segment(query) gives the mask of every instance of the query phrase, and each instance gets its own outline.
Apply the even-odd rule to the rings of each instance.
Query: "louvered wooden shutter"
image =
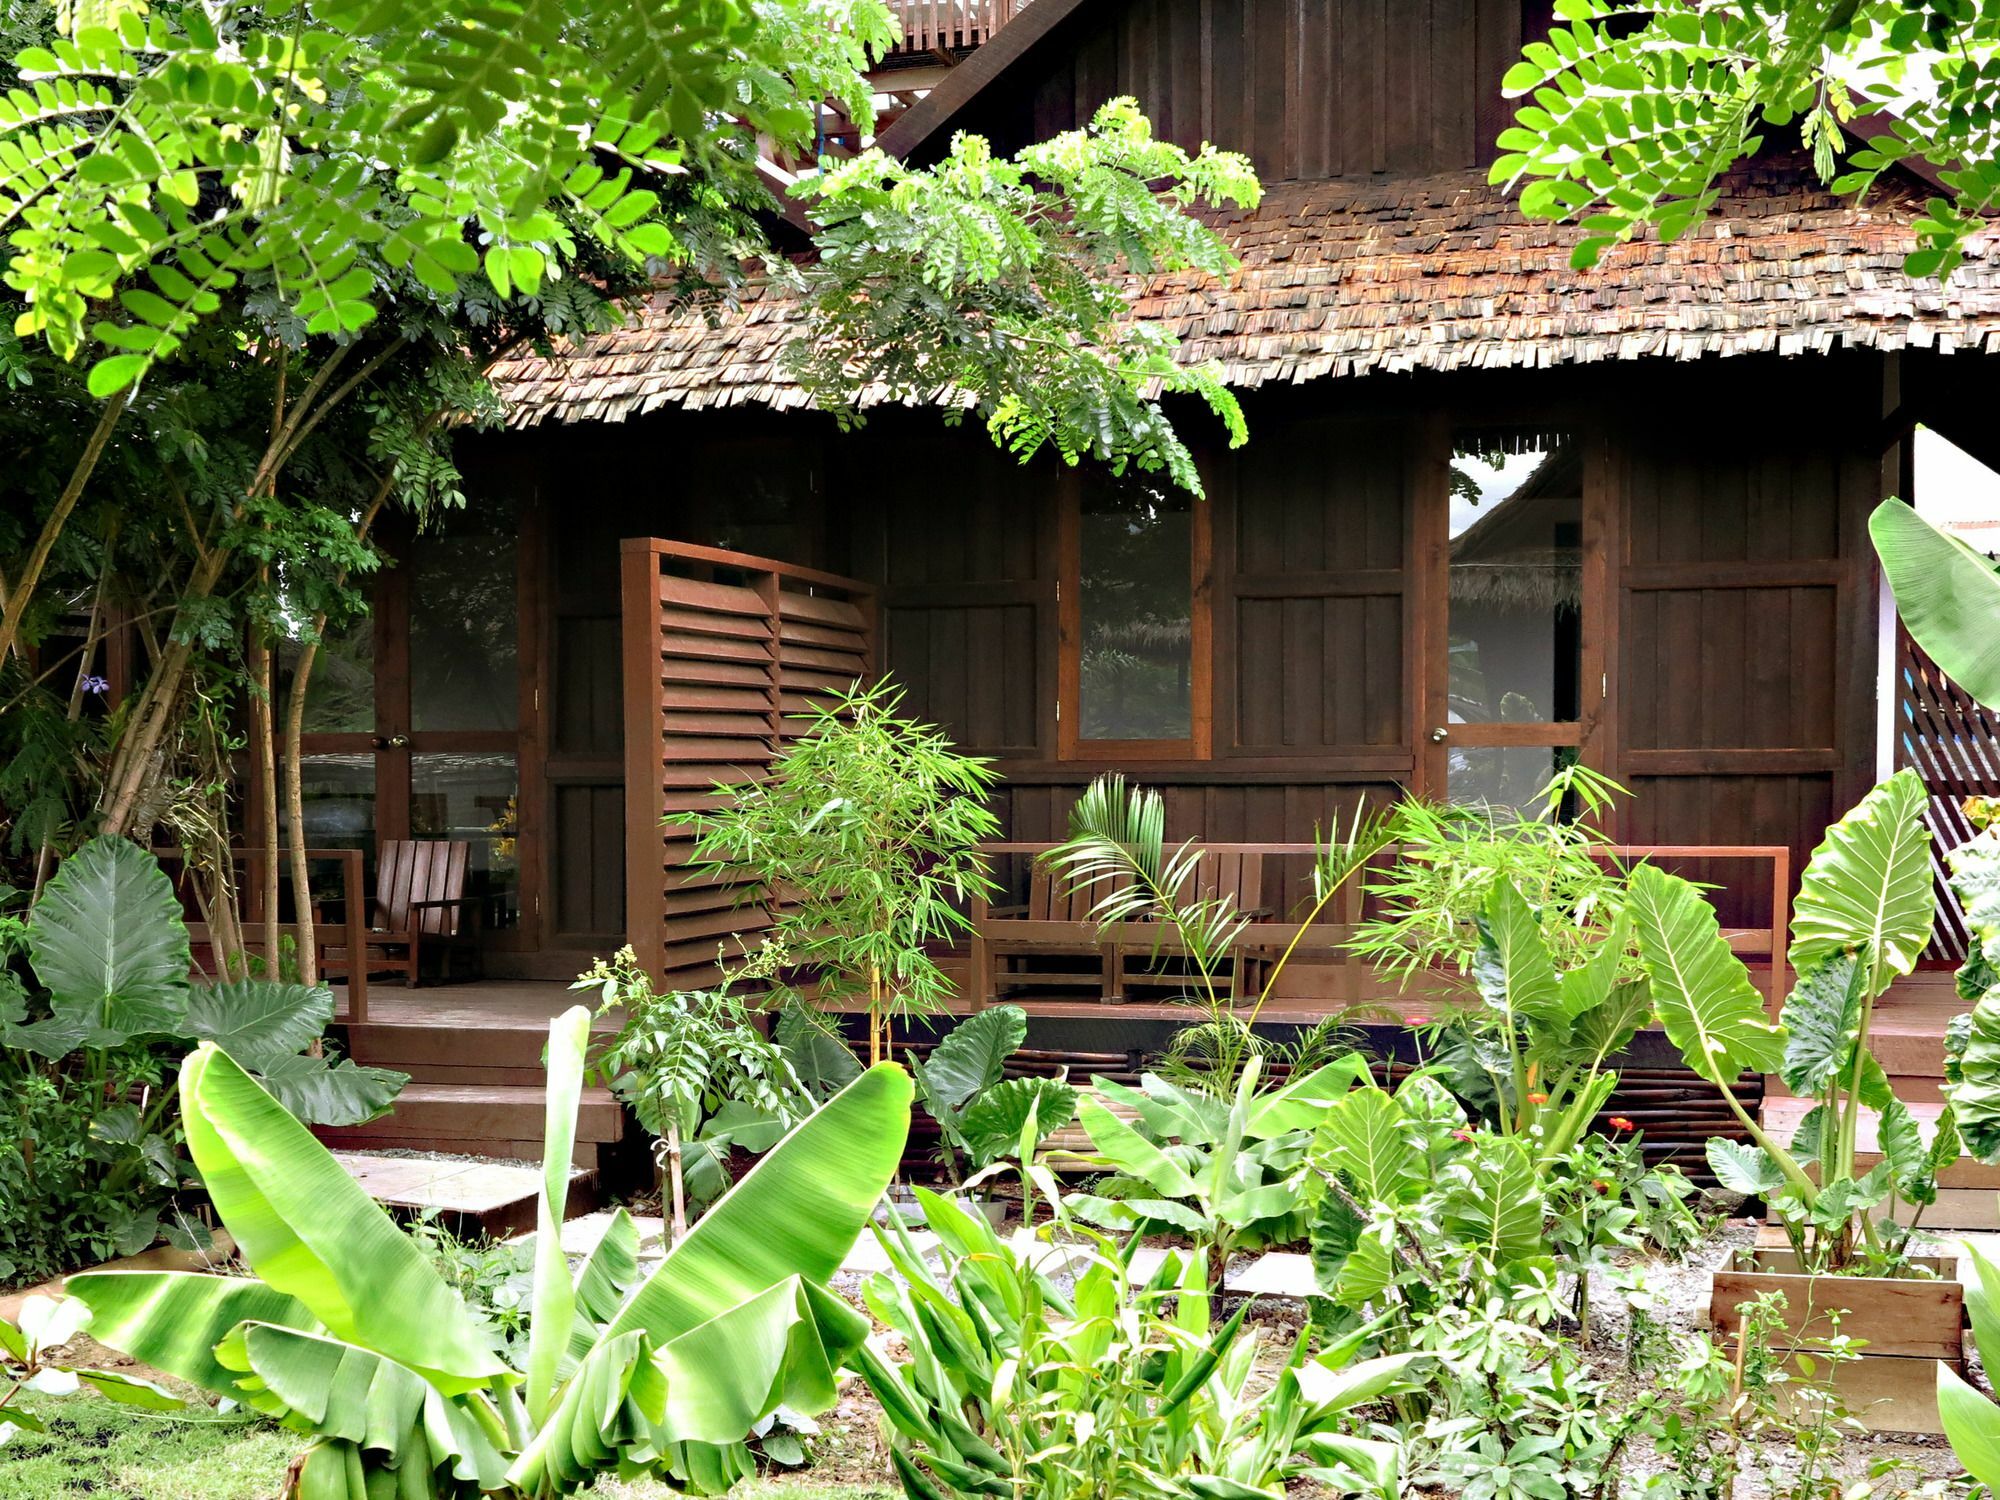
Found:
[[[716,789],[764,776],[772,759],[796,737],[816,697],[873,676],[875,607],[872,589],[858,581],[746,555],[654,539],[629,539],[623,544],[622,587],[627,789],[627,932],[642,963],[657,979],[677,989],[713,984],[729,962],[751,950],[772,919],[772,895],[738,874],[699,866],[688,830],[669,821],[672,815],[714,807],[727,794]]]

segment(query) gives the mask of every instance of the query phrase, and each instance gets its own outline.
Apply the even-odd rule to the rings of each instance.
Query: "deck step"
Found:
[[[336,1145],[406,1144],[415,1149],[455,1149],[445,1142],[528,1144],[542,1141],[546,1106],[545,1089],[539,1085],[412,1082],[403,1089],[388,1116],[359,1126],[323,1127],[318,1132],[321,1139]],[[623,1108],[607,1089],[593,1088],[583,1090],[577,1117],[578,1145],[614,1143],[624,1138]],[[472,1154],[518,1155],[513,1151],[486,1153],[471,1144],[454,1148]]]
[[[1788,1145],[1813,1104],[1810,1100],[1787,1096],[1766,1098],[1762,1113],[1762,1126],[1777,1143]],[[1989,1194],[2000,1189],[2000,1166],[1964,1159],[1939,1176],[1940,1189],[1981,1191]],[[1856,1139],[1856,1169],[1865,1172],[1881,1159],[1878,1136],[1878,1119],[1875,1111],[1863,1110],[1858,1125]],[[1905,1100],[1911,1113],[1929,1137],[1944,1106],[1935,1100]],[[1934,1222],[1927,1213],[1925,1222]]]
[[[538,1168],[508,1162],[373,1155],[343,1151],[334,1153],[336,1160],[374,1200],[403,1215],[436,1213],[460,1233],[476,1227],[490,1235],[505,1236],[532,1229],[537,1219],[541,1173]],[[566,1220],[590,1213],[596,1206],[597,1173],[581,1168],[572,1171],[564,1213]]]

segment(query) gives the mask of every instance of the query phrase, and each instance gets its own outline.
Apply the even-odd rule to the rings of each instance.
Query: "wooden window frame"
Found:
[[[1190,735],[1174,739],[1085,739],[1080,735],[1081,689],[1081,513],[1083,486],[1078,475],[1070,474],[1058,499],[1057,638],[1056,740],[1058,761],[1167,763],[1212,760],[1214,736],[1213,501],[1197,497],[1190,501],[1190,648],[1189,681]]]

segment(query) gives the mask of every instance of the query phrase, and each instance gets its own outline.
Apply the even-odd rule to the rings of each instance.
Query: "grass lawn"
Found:
[[[40,1404],[52,1424],[49,1434],[20,1433],[0,1451],[0,1500],[62,1500],[89,1495],[94,1500],[273,1500],[300,1441],[295,1435],[262,1421],[194,1414],[179,1417],[132,1411],[91,1396]],[[751,1485],[736,1493],[752,1500],[886,1500],[891,1490],[820,1486],[788,1480]],[[607,1500],[663,1500],[673,1492],[654,1484],[625,1485],[611,1482],[597,1492]]]

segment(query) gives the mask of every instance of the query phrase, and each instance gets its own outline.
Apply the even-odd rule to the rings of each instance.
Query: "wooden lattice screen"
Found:
[[[874,673],[876,608],[872,589],[855,580],[732,552],[653,539],[629,539],[623,542],[621,587],[627,802],[627,933],[642,963],[656,978],[680,989],[713,983],[722,972],[720,960],[744,954],[771,920],[766,894],[740,875],[693,865],[691,834],[666,819],[717,804],[717,787],[763,776],[772,758],[797,736],[815,695],[842,689]]]
[[[1899,625],[1896,656],[1897,692],[1897,765],[1916,768],[1931,795],[1926,819],[1933,835],[1932,856],[1939,917],[1925,959],[1955,964],[1963,960],[1968,944],[1963,912],[1947,881],[1946,854],[1973,835],[1961,804],[1970,796],[2000,797],[2000,716],[1980,706],[1942,671]]]

